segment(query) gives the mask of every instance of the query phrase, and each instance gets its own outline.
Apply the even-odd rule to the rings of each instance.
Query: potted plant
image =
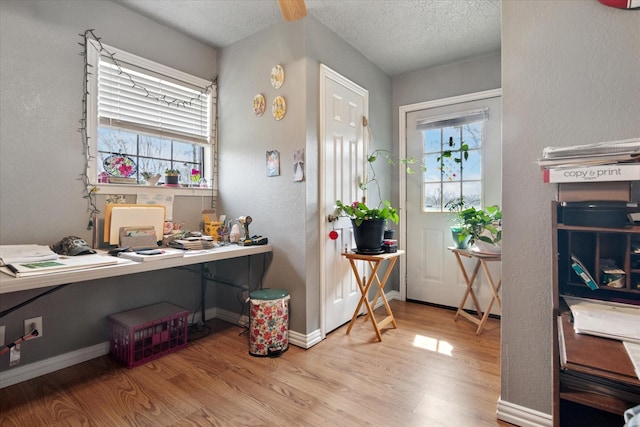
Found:
[[[176,169],[171,169],[169,168],[164,170],[165,178],[165,184],[175,185],[179,184],[179,179],[180,171]]]
[[[396,225],[399,221],[399,215],[397,209],[392,207],[390,202],[379,197],[381,201],[376,207],[367,205],[365,197],[360,201],[355,201],[350,204],[345,204],[340,200],[336,200],[336,210],[338,215],[350,217],[352,221],[357,250],[362,253],[380,253],[388,221],[393,221]],[[370,171],[370,175],[359,184],[360,189],[366,190],[374,183],[380,197],[380,188],[373,165],[379,157],[385,158],[388,164],[393,165],[394,163],[390,151],[379,149],[371,153],[367,158]],[[415,162],[413,158],[399,160],[407,166],[407,173],[414,173],[410,166]]]
[[[460,214],[466,207],[464,197],[461,197],[453,199],[446,203],[445,206],[449,211],[450,213],[454,214],[453,219],[454,224],[450,227],[454,244],[457,249],[466,249],[472,237],[469,228],[465,227],[465,224]]]
[[[397,210],[393,208],[388,200],[383,200],[380,196],[380,187],[376,175],[374,164],[379,158],[386,159],[388,165],[395,165],[392,153],[384,149],[377,149],[367,156],[367,163],[371,173],[358,185],[363,191],[367,190],[371,184],[375,184],[381,203],[376,207],[367,206],[365,198],[361,201],[356,201],[348,205],[343,204],[341,200],[336,200],[336,209],[337,215],[351,217],[354,228],[354,237],[358,251],[365,253],[380,253],[387,221],[390,220],[397,224],[400,220]],[[457,150],[452,149],[443,151],[442,156],[437,158],[441,168],[443,168],[446,160],[458,163],[468,159],[468,145],[461,142],[461,148]],[[415,173],[413,166],[416,162],[414,158],[398,159],[400,163],[404,164],[406,172],[410,174]],[[369,233],[373,233],[372,237],[368,239],[367,246],[362,245],[360,238]],[[449,141],[449,146],[454,148],[454,142],[452,136]],[[418,167],[424,172],[427,168],[422,164]]]
[[[473,244],[481,252],[486,252],[497,253],[501,252],[501,225],[502,213],[500,207],[496,205],[492,205],[482,209],[477,209],[473,207],[464,208],[457,213],[461,227],[459,240],[469,236],[469,244]]]
[[[161,176],[158,172],[158,174],[154,174],[150,172],[144,171],[141,174],[141,175],[146,183],[151,186],[155,186],[159,180]]]
[[[340,200],[336,200],[336,204],[338,215],[350,217],[352,221],[357,250],[362,253],[380,253],[387,220],[390,220],[397,224],[399,220],[399,216],[397,210],[391,206],[389,201],[383,200],[378,207],[372,208],[368,206],[362,201],[355,201],[348,205],[343,204]]]

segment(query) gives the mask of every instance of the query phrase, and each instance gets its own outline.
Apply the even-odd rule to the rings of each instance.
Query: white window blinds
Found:
[[[164,137],[202,144],[210,143],[211,123],[211,91],[205,94],[202,93],[208,82],[204,82],[202,87],[167,76],[124,64],[115,65],[100,57],[98,83],[98,116],[101,124]]]
[[[418,119],[416,122],[416,128],[419,130],[424,130],[449,127],[456,127],[475,122],[488,120],[488,109],[479,109],[468,111],[445,115],[431,117],[424,119]]]

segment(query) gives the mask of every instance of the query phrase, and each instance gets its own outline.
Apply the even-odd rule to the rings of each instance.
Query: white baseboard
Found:
[[[37,362],[32,363],[2,372],[0,374],[0,388],[6,387],[44,375],[62,369],[100,357],[108,354],[110,346],[110,342],[108,341],[88,347],[64,354],[56,356]]]
[[[540,412],[499,399],[497,406],[497,418],[503,421],[522,427],[551,427],[553,424],[553,420],[551,415]]]
[[[321,335],[319,329],[306,335],[295,331],[289,330],[289,344],[305,349],[307,349],[321,341]],[[206,311],[205,315],[206,315],[208,319],[213,318],[221,319],[230,323],[245,326],[249,324],[249,318],[246,316],[239,317],[238,314],[222,309],[211,309]]]

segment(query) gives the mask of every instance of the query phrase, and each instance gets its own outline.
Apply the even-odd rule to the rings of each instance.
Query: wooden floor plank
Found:
[[[454,311],[413,303],[392,301],[391,306],[399,328],[383,328],[382,342],[378,342],[370,321],[359,318],[350,334],[346,336],[346,325],[328,335],[327,339],[307,350],[292,346],[279,358],[252,357],[248,352],[248,338],[243,328],[216,319],[208,323],[212,330],[208,336],[189,343],[187,348],[129,370],[107,356],[102,357],[0,390],[0,425],[19,426],[33,425],[150,426],[319,426],[323,425],[434,426],[468,425],[479,426],[510,426],[496,419],[496,407],[500,389],[500,321],[490,318],[483,333],[476,336],[474,324],[462,320],[454,321]]]

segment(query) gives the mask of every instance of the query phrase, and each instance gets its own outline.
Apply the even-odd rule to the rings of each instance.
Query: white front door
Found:
[[[329,222],[329,216],[335,214],[335,204],[337,199],[346,204],[362,199],[363,193],[358,184],[364,175],[367,148],[365,141],[363,118],[368,115],[368,91],[364,89],[325,66],[321,64],[320,77],[320,142],[321,148],[320,183],[320,237],[321,301],[322,337],[350,320],[360,298],[360,293],[349,263],[341,254],[346,250],[354,247],[350,219],[342,217]]]
[[[407,174],[406,189],[406,251],[406,299],[415,300],[453,307],[457,307],[462,299],[466,286],[454,255],[446,248],[453,245],[450,229],[452,216],[449,212],[441,213],[423,211],[424,199],[422,173]],[[474,96],[457,97],[442,105],[429,108],[429,103],[406,113],[406,157],[422,158],[424,141],[422,131],[416,129],[418,121],[424,121],[434,117],[442,117],[478,109],[488,109],[489,118],[485,124],[481,155],[483,173],[482,188],[483,206],[496,204],[501,206],[501,98],[493,93],[491,98],[473,100]],[[474,287],[482,309],[487,308],[492,293],[484,275],[480,272],[480,276]],[[500,262],[490,264],[492,278],[496,279],[500,277]],[[464,262],[470,277],[475,261],[464,259]],[[495,304],[491,312],[498,314],[500,309]],[[474,309],[470,298],[466,308]]]

